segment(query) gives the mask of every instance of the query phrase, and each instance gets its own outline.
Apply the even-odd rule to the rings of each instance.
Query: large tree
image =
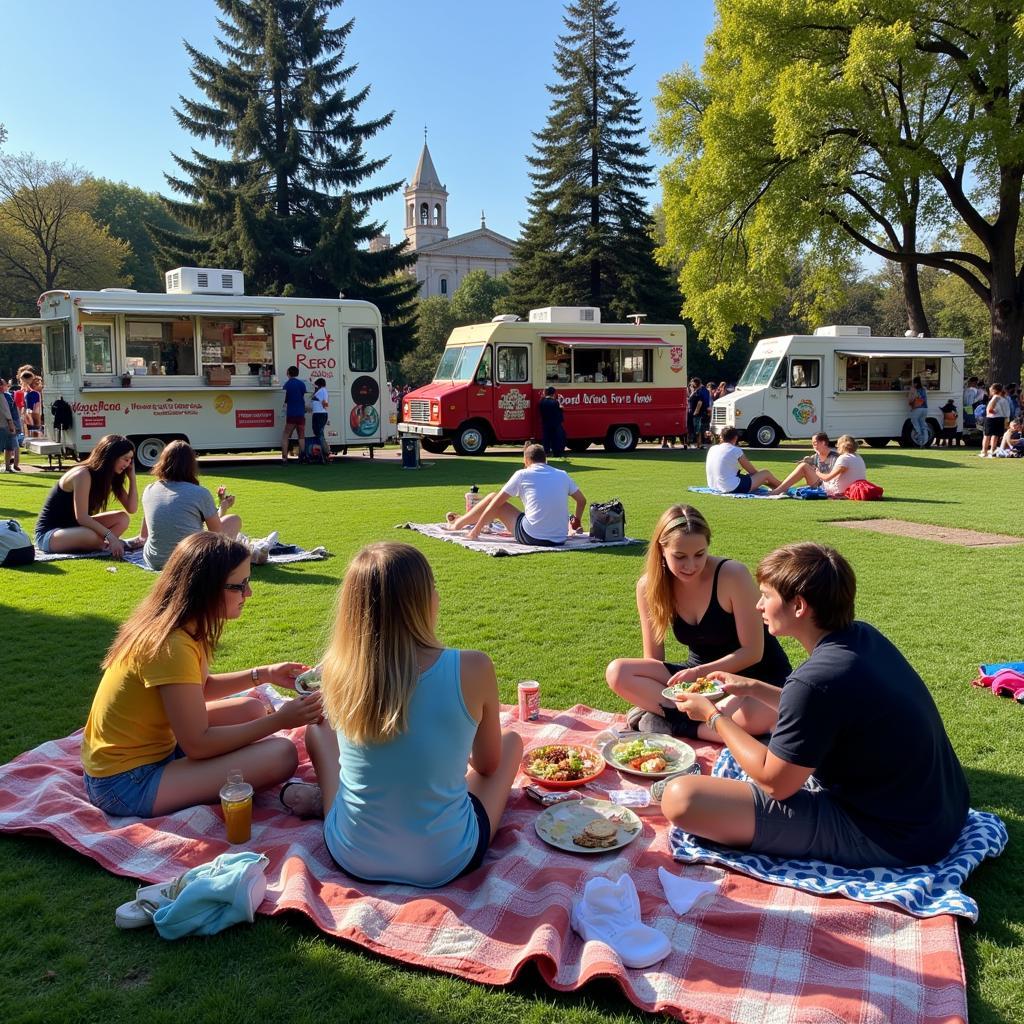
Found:
[[[915,267],[929,267],[956,276],[989,311],[991,372],[1004,379],[1019,378],[1024,327],[1024,267],[1014,254],[1024,171],[1024,47],[1016,0],[861,0],[807,0],[783,4],[770,0],[719,0],[719,16],[700,75],[686,69],[662,80],[657,142],[675,157],[662,174],[667,222],[667,251],[682,260],[686,311],[719,348],[726,346],[735,322],[758,327],[775,303],[798,257],[811,261],[824,279],[847,260],[852,248],[869,251],[900,266],[910,326],[926,324]],[[979,247],[943,245],[942,232],[964,229]]]
[[[5,313],[28,315],[35,314],[37,297],[43,292],[58,287],[88,289],[126,284],[120,268],[131,250],[127,244],[113,236],[92,217],[97,197],[94,185],[78,167],[40,160],[29,154],[0,156],[0,305]]]
[[[588,304],[603,307],[619,320],[630,313],[643,312],[657,320],[677,320],[680,301],[665,271],[655,262],[651,217],[642,192],[653,184],[637,97],[627,87],[631,43],[614,21],[619,9],[612,0],[576,0],[567,5],[564,21],[566,32],[557,39],[553,66],[559,81],[547,87],[553,98],[546,126],[535,135],[535,152],[529,159],[533,189],[528,201],[529,216],[514,252],[516,262],[510,274],[512,307],[521,313],[532,306]]]
[[[158,228],[153,231],[168,261],[237,267],[246,273],[248,287],[257,293],[366,298],[378,304],[385,319],[387,344],[394,356],[411,338],[411,305],[418,285],[400,272],[414,261],[401,245],[368,250],[368,243],[381,233],[381,225],[369,219],[369,206],[395,193],[402,183],[372,184],[388,158],[368,158],[363,146],[391,121],[392,114],[361,122],[358,111],[370,92],[368,85],[350,95],[345,91],[356,65],[344,65],[346,41],[354,22],[327,25],[342,0],[215,0],[223,16],[218,19],[220,56],[210,56],[186,43],[193,81],[205,99],[181,98],[175,113],[183,128],[218,147],[214,155],[193,150],[190,157],[173,156],[180,172],[166,178],[181,200],[167,200],[169,213],[193,232],[192,238]]]

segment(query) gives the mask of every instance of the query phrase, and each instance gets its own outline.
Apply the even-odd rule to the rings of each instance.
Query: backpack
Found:
[[[72,428],[73,424],[73,412],[69,403],[63,398],[58,398],[52,403],[50,411],[52,418],[52,425],[57,430],[68,430]]]
[[[32,539],[26,534],[17,519],[0,520],[0,567],[8,568],[22,566],[33,563],[35,556],[35,549]]]
[[[881,500],[884,492],[882,487],[866,480],[858,480],[850,484],[845,490],[844,495],[847,499],[864,501]]]
[[[601,503],[594,502],[589,505],[589,512],[591,525],[589,535],[592,539],[600,541],[615,541],[624,539],[626,518],[623,504],[617,499],[613,499],[607,502]]]
[[[317,436],[309,436],[305,438],[303,456],[305,462],[313,463],[327,464],[328,458],[323,446]]]

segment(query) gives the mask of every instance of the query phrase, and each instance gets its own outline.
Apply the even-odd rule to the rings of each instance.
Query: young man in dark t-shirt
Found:
[[[565,449],[565,431],[563,425],[564,414],[561,405],[556,398],[556,389],[552,386],[545,388],[545,394],[538,404],[538,412],[540,416],[542,428],[542,443],[546,454],[562,457]]]
[[[282,446],[281,455],[282,461],[287,462],[291,434],[296,433],[299,447],[299,460],[303,461],[305,457],[305,398],[307,390],[305,382],[299,379],[299,371],[296,365],[286,369],[287,379],[282,389],[285,393],[285,401],[284,405],[285,421],[282,436]]]
[[[823,545],[799,542],[770,553],[758,566],[759,608],[771,634],[795,636],[808,652],[809,658],[791,674],[781,691],[742,677],[714,672],[728,693],[759,698],[778,707],[778,722],[767,748],[720,714],[706,697],[694,696],[678,701],[678,708],[714,728],[752,781],[689,777],[671,783],[661,805],[667,817],[686,831],[721,844],[783,857],[821,860],[850,867],[890,867],[934,863],[946,855],[964,827],[969,801],[967,782],[928,689],[897,648],[873,626],[854,620],[855,576],[841,554]],[[812,775],[820,788],[813,791],[802,787]]]

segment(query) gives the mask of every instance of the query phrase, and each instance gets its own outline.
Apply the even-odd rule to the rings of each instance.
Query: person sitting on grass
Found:
[[[212,493],[198,483],[199,468],[197,454],[185,440],[175,440],[166,445],[151,472],[156,479],[145,488],[142,497],[144,516],[141,533],[144,544],[143,553],[146,566],[158,570],[163,568],[178,543],[191,534],[202,531],[204,525],[210,532],[223,534],[233,539],[239,535],[241,520],[237,514],[227,514],[236,499],[222,488],[218,491],[219,505],[215,503]]]
[[[121,559],[126,549],[137,549],[142,543],[140,539],[127,544],[121,539],[138,507],[138,497],[133,444],[124,436],[113,434],[102,437],[85,462],[65,472],[48,493],[35,525],[35,545],[43,554],[95,552],[107,547],[112,557]],[[112,493],[125,511],[106,512],[106,507]]]
[[[829,498],[842,497],[845,491],[854,481],[866,479],[866,466],[862,457],[857,453],[859,445],[851,435],[843,435],[835,442],[839,454],[829,470],[817,469],[813,463],[802,462],[777,486],[773,488],[771,494],[785,494],[790,487],[802,481],[806,486],[821,488]]]
[[[661,807],[668,820],[690,834],[722,845],[779,857],[823,861],[852,868],[932,864],[946,856],[963,829],[970,801],[967,782],[928,688],[894,644],[870,624],[854,620],[856,581],[851,565],[834,549],[805,541],[780,548],[763,558],[756,572],[761,596],[757,605],[772,636],[794,636],[809,654],[780,690],[759,681],[726,672],[711,673],[731,695],[752,697],[778,709],[778,721],[766,748],[702,695],[678,699],[677,708],[716,732],[750,780],[698,777],[679,778],[667,786]],[[821,788],[803,788],[812,777]]]
[[[357,880],[438,887],[478,868],[498,827],[523,755],[520,736],[500,729],[498,688],[493,663],[484,652],[443,648],[436,635],[439,599],[430,566],[421,552],[408,544],[385,542],[369,545],[356,554],[345,573],[331,644],[322,666],[322,696],[327,721],[307,728],[305,740],[320,785],[292,784],[282,796],[296,814],[323,815],[326,847],[341,869]]]
[[[256,790],[277,784],[291,776],[298,762],[294,743],[273,733],[314,723],[322,717],[319,693],[286,702],[273,713],[256,697],[234,695],[260,681],[294,689],[294,678],[308,667],[298,663],[284,663],[210,675],[208,667],[226,622],[239,618],[251,593],[249,551],[243,544],[217,533],[197,533],[180,542],[151,590],[118,632],[102,665],[104,671],[83,733],[81,754],[87,795],[95,806],[113,816],[158,817],[192,805],[215,802],[229,771],[238,769]]]
[[[776,688],[782,685],[792,668],[778,641],[769,634],[756,609],[757,591],[749,571],[741,562],[709,555],[711,532],[707,521],[695,507],[675,504],[660,516],[647,551],[645,572],[636,585],[636,600],[643,640],[643,658],[614,660],[605,670],[609,688],[635,706],[627,715],[628,724],[639,731],[715,740],[717,736],[679,711],[661,692],[669,686],[691,682],[715,669],[744,673]],[[774,708],[757,700],[727,698],[719,708],[752,735],[770,732],[776,722]],[[687,646],[689,654],[686,664],[665,662],[665,638],[670,628],[678,641]]]
[[[547,464],[542,444],[528,443],[524,449],[524,468],[517,471],[499,491],[487,495],[465,514],[447,513],[447,528],[455,532],[469,528],[468,539],[476,540],[486,525],[496,519],[503,523],[518,543],[525,545],[558,546],[565,543],[568,536],[566,513],[566,499],[573,498],[576,512],[568,518],[568,525],[575,530],[580,530],[586,499],[572,478],[566,473]],[[521,498],[525,511],[521,511],[511,503],[510,498]]]
[[[1024,454],[1024,438],[1022,438],[1021,423],[1018,419],[1012,419],[1001,440],[1000,445],[996,452],[997,457],[1019,458]]]
[[[764,485],[774,488],[779,487],[779,480],[768,470],[758,470],[738,445],[739,431],[734,427],[727,427],[722,430],[719,443],[710,446],[706,459],[706,475],[708,487],[723,494],[735,493],[740,494],[749,493]]]

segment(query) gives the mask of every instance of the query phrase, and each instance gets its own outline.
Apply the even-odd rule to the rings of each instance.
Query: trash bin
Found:
[[[417,436],[403,436],[401,440],[402,465],[403,469],[420,469],[421,449],[420,438]]]

